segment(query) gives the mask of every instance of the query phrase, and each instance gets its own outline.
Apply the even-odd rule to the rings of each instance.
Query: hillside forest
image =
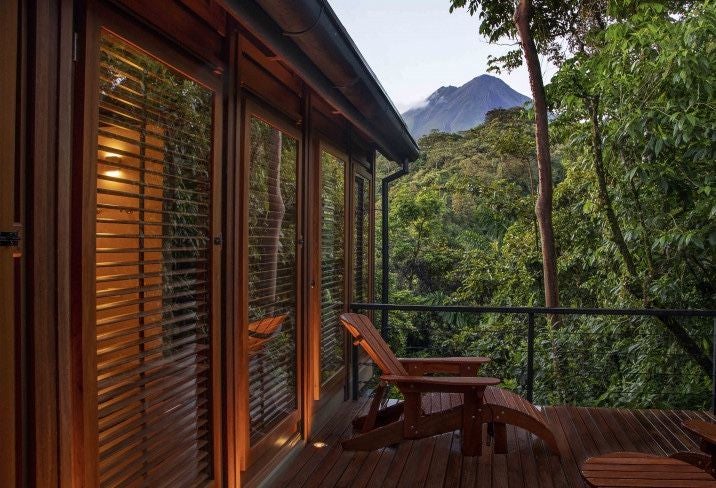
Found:
[[[550,117],[549,127],[554,194],[553,213],[560,301],[563,307],[716,309],[716,185],[716,3],[707,1],[684,4],[643,2],[628,8],[604,7],[602,24],[581,35],[583,43],[558,62],[558,71],[546,88]],[[540,247],[535,215],[536,179],[534,116],[529,106],[490,111],[482,125],[460,133],[431,132],[419,139],[421,154],[408,173],[391,185],[389,197],[390,303],[537,306],[544,304]],[[552,320],[539,314],[536,318],[535,367],[535,402],[542,403],[568,402],[585,405],[707,408],[710,402],[713,319],[574,315]],[[524,314],[467,314],[390,312],[388,337],[398,355],[485,355],[494,359],[485,372],[503,378],[505,386],[524,391],[527,319]],[[396,170],[396,165],[380,160],[378,180]]]

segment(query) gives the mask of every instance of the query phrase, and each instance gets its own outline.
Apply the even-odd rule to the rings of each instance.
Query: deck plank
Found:
[[[359,471],[349,486],[352,488],[365,488],[367,485],[376,467],[380,462],[382,456],[386,450],[384,449],[369,452]]]
[[[313,441],[319,440],[326,443],[328,447],[322,448],[316,448],[310,442],[306,445],[296,458],[291,461],[291,469],[286,471],[279,479],[277,486],[291,488],[300,487],[310,476],[322,457],[326,454],[325,450],[333,443],[338,442],[348,420],[354,416],[363,408],[367,401],[352,402],[347,404],[336,412],[330,420],[317,432],[312,437]]]
[[[424,486],[427,488],[434,487],[442,487],[445,479],[448,465],[448,459],[452,441],[453,433],[446,433],[437,436],[432,456]]]
[[[487,487],[492,486],[492,480],[495,456],[494,455],[494,443],[488,448],[484,448],[483,454],[480,458],[478,462],[477,487]],[[486,441],[488,434],[487,429],[483,429],[483,436]],[[483,442],[483,446],[486,446],[487,442]]]
[[[523,483],[526,488],[530,488],[536,484],[541,488],[551,488],[551,481],[547,484],[547,479],[542,474],[538,472],[538,469],[533,448],[532,437],[529,433],[521,429],[515,428],[514,431],[519,452],[521,464],[523,471]]]
[[[435,437],[431,437],[414,441],[410,454],[406,460],[406,468],[402,472],[398,484],[398,488],[413,488],[423,486],[431,460],[435,442]]]
[[[425,488],[457,487],[470,488],[572,488],[585,486],[579,471],[580,464],[589,456],[623,450],[665,455],[681,450],[698,450],[697,440],[680,423],[691,418],[714,421],[714,416],[708,412],[661,410],[636,410],[561,406],[544,408],[545,414],[555,433],[562,456],[552,455],[544,441],[527,432],[511,426],[507,430],[508,455],[494,454],[493,445],[487,445],[487,428],[483,429],[483,453],[481,457],[468,458],[461,455],[460,433],[454,432],[416,441],[409,441],[372,452],[342,451],[340,441],[352,435],[351,419],[367,407],[367,400],[347,402],[312,438],[326,443],[325,447],[317,448],[308,442],[291,462],[284,466],[273,487],[341,487],[370,488],[374,487]],[[451,404],[453,399],[447,396],[439,401],[441,408]]]
[[[650,452],[662,456],[672,453],[672,449],[668,446],[663,445],[663,440],[659,436],[655,436],[653,432],[643,426],[638,420],[632,410],[624,409],[619,409],[620,413],[622,413],[624,418],[627,422],[635,431],[639,432],[639,438],[643,443],[637,446],[639,452]]]
[[[415,441],[406,441],[401,443],[398,447],[386,474],[380,486],[384,488],[391,488],[396,487],[405,468],[407,460],[410,456],[411,451],[414,447]]]
[[[459,486],[461,473],[463,456],[461,454],[460,436],[456,431],[452,435],[452,441],[448,456],[448,460],[444,486],[450,486],[452,487]]]
[[[508,450],[508,452],[505,456],[507,460],[508,484],[509,488],[524,488],[525,486],[523,482],[528,475],[527,470],[523,469],[518,438],[515,427],[511,425],[507,425],[507,432],[508,446],[512,446],[514,448]],[[531,478],[534,479],[536,475]]]
[[[560,407],[548,407],[544,410],[548,417],[555,432],[561,452],[561,461],[567,481],[567,485],[571,487],[580,487],[584,486],[578,466],[581,461],[578,456],[582,449],[582,445],[581,441],[572,431],[567,423],[563,423],[561,419],[563,415],[559,415]]]
[[[699,447],[698,442],[684,431],[680,419],[666,411],[654,410],[652,412],[658,421],[667,429],[668,429],[677,440],[679,445],[679,449],[683,451],[698,451]]]

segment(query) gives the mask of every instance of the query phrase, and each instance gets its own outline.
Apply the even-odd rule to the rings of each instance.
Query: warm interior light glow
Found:
[[[313,443],[313,447],[318,448],[323,448],[327,446],[327,444],[319,441],[320,442],[315,442]]]
[[[104,156],[106,158],[104,159],[115,160],[120,160],[122,159],[122,155],[116,153],[106,152]]]
[[[122,175],[122,171],[120,170],[109,170],[103,173],[105,174],[105,175],[110,177],[117,178],[121,177]]]

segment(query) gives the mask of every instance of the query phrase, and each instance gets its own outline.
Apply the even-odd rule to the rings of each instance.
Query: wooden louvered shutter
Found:
[[[297,270],[297,177],[298,145],[297,140],[255,116],[249,116],[249,143],[248,245],[249,253],[248,280],[249,400],[250,444],[254,446],[291,413],[297,410],[296,342]]]
[[[97,382],[98,472],[100,486],[178,487],[204,485],[214,477],[211,403],[212,381],[212,282],[217,279],[212,263],[211,244],[214,92],[106,32],[100,40],[98,140],[96,190],[96,345]]]
[[[356,175],[354,181],[354,190],[353,194],[354,202],[353,243],[353,301],[358,303],[370,301],[370,295],[370,233],[371,211],[370,184],[368,179],[360,175]]]
[[[345,355],[345,336],[338,317],[344,310],[345,290],[345,163],[330,153],[321,151],[321,206],[320,251],[321,255],[320,342],[320,378],[321,386],[343,368]]]

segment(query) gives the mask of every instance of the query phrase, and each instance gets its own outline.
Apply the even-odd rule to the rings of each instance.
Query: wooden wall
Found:
[[[83,219],[83,162],[87,157],[87,126],[93,122],[84,111],[84,81],[91,67],[85,65],[86,24],[94,9],[110,5],[100,0],[9,0],[0,3],[0,60],[4,69],[0,78],[0,103],[5,108],[0,115],[0,230],[17,229],[23,237],[19,247],[0,249],[0,418],[17,420],[0,423],[1,452],[0,485],[30,487],[78,487],[90,478],[94,464],[88,442],[93,430],[87,423],[91,416],[82,397],[83,384],[95,378],[84,362],[83,337],[87,332],[87,307],[82,292],[87,276],[81,242]],[[222,218],[223,228],[221,300],[221,430],[219,442],[224,485],[234,487],[259,479],[272,467],[277,448],[249,467],[243,436],[247,418],[241,407],[246,390],[246,332],[238,326],[247,309],[244,293],[245,223],[241,220],[242,199],[247,189],[243,123],[247,104],[256,104],[300,131],[301,162],[308,181],[315,181],[320,141],[329,144],[348,156],[350,173],[346,190],[350,195],[356,170],[373,179],[375,146],[290,70],[288,64],[277,57],[211,0],[176,0],[169,2],[118,0],[111,5],[131,23],[158,36],[200,62],[222,79]],[[300,375],[303,382],[301,436],[308,439],[314,426],[344,399],[343,385],[315,401],[313,380],[318,361],[308,344],[317,339],[317,324],[310,319],[308,303],[303,305]],[[309,237],[317,219],[315,187],[302,191],[303,233]],[[316,243],[309,238],[303,249],[301,286],[308,290],[315,267]]]

